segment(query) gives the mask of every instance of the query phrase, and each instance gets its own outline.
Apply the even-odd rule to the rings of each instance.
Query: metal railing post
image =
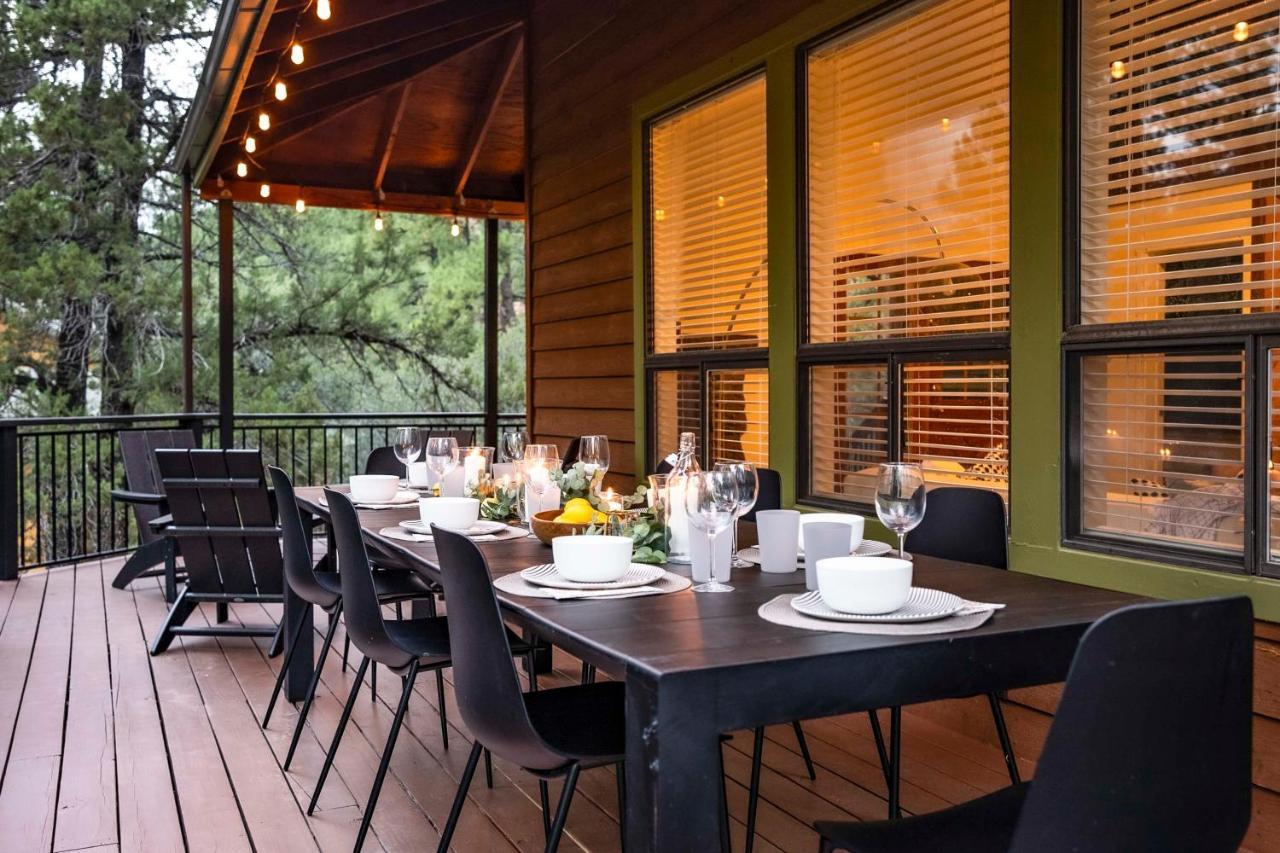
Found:
[[[0,424],[0,580],[15,580],[18,576],[21,526],[18,466],[20,462],[18,451],[18,434],[16,424]]]

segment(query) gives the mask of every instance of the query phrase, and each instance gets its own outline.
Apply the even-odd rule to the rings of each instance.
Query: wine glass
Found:
[[[554,444],[526,444],[522,459],[526,462],[541,460],[558,459],[559,455],[559,448]]]
[[[443,437],[432,437],[428,439],[426,447],[426,460],[428,467],[437,477],[437,492],[442,495],[444,478],[458,466],[458,444],[456,438],[449,436]]]
[[[714,471],[728,473],[735,482],[737,497],[737,506],[735,514],[735,522],[732,529],[731,567],[741,569],[752,565],[738,555],[737,541],[738,531],[736,521],[752,510],[758,498],[759,486],[758,473],[755,464],[748,462],[717,462],[714,467]]]
[[[585,470],[591,480],[591,490],[594,494],[598,489],[610,465],[610,453],[608,439],[606,435],[586,435],[581,437],[580,442],[578,461],[582,462]]]
[[[912,559],[905,551],[905,535],[922,521],[926,506],[926,488],[921,468],[916,464],[896,462],[880,464],[875,500],[877,516],[884,525],[899,535],[899,557],[908,560]]]
[[[537,447],[554,447],[554,445],[530,445],[526,450],[523,475],[528,488],[537,497],[528,511],[531,517],[542,510],[542,501],[543,495],[552,485],[552,472],[559,469],[560,461],[556,455],[533,458],[528,457],[528,450]]]
[[[508,462],[518,462],[524,459],[529,436],[525,429],[516,429],[507,432],[504,436],[504,449]]]
[[[693,587],[694,592],[726,592],[734,589],[721,580],[722,575],[716,563],[715,541],[723,531],[733,524],[738,500],[737,485],[733,476],[726,472],[709,471],[690,475],[685,480],[685,499],[689,525],[706,534],[711,568],[711,580]],[[729,566],[725,566],[723,576],[726,581]]]
[[[396,429],[392,446],[396,457],[402,465],[406,467],[417,460],[422,451],[422,435],[419,429],[412,427],[401,427]]]

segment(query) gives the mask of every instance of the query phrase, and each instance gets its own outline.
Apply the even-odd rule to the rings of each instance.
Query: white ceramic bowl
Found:
[[[392,501],[398,492],[399,478],[393,475],[352,475],[349,480],[350,494],[352,501],[356,503],[386,503]]]
[[[818,561],[816,568],[818,588],[824,602],[834,610],[844,613],[871,615],[889,613],[902,607],[909,598],[912,585],[912,562],[900,559],[883,557],[851,557],[828,558]]]
[[[839,513],[803,513],[800,518],[799,545],[800,553],[804,552],[804,528],[806,524],[818,522],[829,522],[846,524],[850,526],[850,554],[862,542],[865,523],[863,517],[855,514]]]
[[[620,579],[630,566],[633,544],[631,537],[599,535],[557,536],[552,541],[554,563],[559,573],[569,580],[584,583],[607,583]]]
[[[419,499],[420,518],[425,525],[435,525],[448,530],[464,531],[475,525],[479,516],[480,501],[478,499],[461,497],[431,497]]]

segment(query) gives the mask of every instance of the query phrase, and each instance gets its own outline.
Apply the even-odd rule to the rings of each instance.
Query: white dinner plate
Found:
[[[817,590],[796,597],[790,602],[793,609],[805,615],[830,621],[855,622],[901,623],[931,621],[948,617],[960,611],[965,603],[964,599],[950,593],[929,588],[913,587],[907,603],[897,610],[887,614],[853,614],[836,611],[826,604]]]
[[[467,536],[472,537],[496,534],[506,529],[507,525],[499,521],[480,520],[463,532]],[[399,526],[412,532],[424,535],[431,536],[431,526],[420,519],[407,519],[399,522]]]
[[[402,489],[396,493],[394,497],[387,501],[369,503],[353,501],[355,507],[363,509],[369,509],[392,508],[407,505],[416,504],[421,495],[414,491]],[[322,495],[318,502],[324,506],[328,505],[326,500]]]
[[[620,579],[610,582],[588,583],[576,582],[563,577],[557,570],[554,564],[545,564],[531,567],[521,571],[520,576],[526,581],[535,585],[560,589],[590,590],[595,589],[623,589],[648,585],[664,576],[665,570],[659,566],[633,563]]]
[[[894,550],[890,544],[876,540],[863,540],[852,553],[853,556],[861,556],[866,557],[881,556]],[[738,553],[739,557],[749,563],[759,565],[762,560],[757,546],[750,547],[741,549]],[[803,568],[803,554],[797,556],[797,568]]]

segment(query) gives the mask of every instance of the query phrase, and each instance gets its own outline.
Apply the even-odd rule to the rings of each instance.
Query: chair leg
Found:
[[[998,736],[1012,784],[1018,785],[1021,780],[1016,758],[998,694],[989,692],[987,695]]]
[[[345,673],[348,668],[348,659],[350,647],[350,636],[344,636],[344,644],[342,656],[342,672]]]
[[[215,617],[218,624],[226,623],[229,619],[229,605],[225,602],[218,602],[215,607]]]
[[[196,609],[196,603],[188,600],[185,588],[183,593],[174,601],[167,617],[152,645],[151,652],[152,656],[162,654],[171,644],[175,636],[172,629],[183,624]]]
[[[112,582],[113,588],[120,589],[127,588],[128,584],[156,566],[165,563],[167,556],[167,539],[157,539],[139,546],[124,564]]]
[[[625,853],[626,849],[626,793],[625,770],[625,762],[619,762],[615,767],[618,798],[618,816],[620,831],[620,853]]]
[[[418,661],[413,661],[405,678],[401,698],[386,743],[366,806],[354,847],[353,853],[359,853],[366,838],[399,732],[402,726],[406,710],[409,704],[419,668]]]
[[[371,702],[376,704],[377,698],[376,676],[377,670],[376,662],[371,664],[370,679],[370,694]]]
[[[438,668],[435,673],[436,677],[438,698],[438,709],[440,721],[443,748],[447,750],[449,745],[447,713],[446,711],[444,681],[442,671],[443,670]]]
[[[754,841],[756,816],[759,794],[759,787],[764,737],[764,726],[754,729],[752,758],[748,796],[748,807],[746,827],[746,839],[744,849],[745,853],[752,853]]]
[[[532,648],[526,655],[526,663],[530,688],[530,692],[536,692],[538,688],[535,652]]]
[[[169,603],[175,603],[178,597],[177,586],[177,568],[176,564],[177,550],[177,544],[175,539],[167,536],[164,541],[165,545],[164,556],[165,600]]]
[[[886,782],[886,791],[892,784],[890,762],[882,729],[876,709],[867,712],[869,717],[871,728],[883,774]]]
[[[547,853],[556,853],[575,791],[580,770],[580,766],[575,763],[570,768],[561,795],[554,822],[548,835],[546,849]]]
[[[584,661],[582,664],[580,684],[591,684],[595,682],[596,671],[594,666]]]
[[[267,652],[267,658],[272,659],[280,655],[284,648],[284,634],[285,628],[283,617],[279,623]]]
[[[544,832],[544,839],[549,837],[551,824],[548,785],[547,780],[539,778],[539,788],[542,820]]]
[[[727,785],[723,757],[723,743],[717,743],[718,770],[720,786],[720,845],[721,853],[730,853],[731,841],[729,825],[730,825],[727,800]]]
[[[314,791],[308,807],[307,814],[312,815],[334,759],[341,739],[358,695],[361,684],[369,663],[369,658],[363,658],[361,663],[357,669],[356,676],[338,724],[333,735],[322,769],[318,777]]]
[[[442,832],[437,849],[437,853],[447,853],[461,811],[474,774],[479,756],[482,751],[486,752],[479,741],[475,741],[471,750],[465,770],[460,780],[447,822]]]
[[[888,792],[888,811],[889,819],[894,820],[901,818],[900,793],[901,745],[901,706],[895,706],[890,709],[891,717],[889,752],[891,776]]]
[[[809,777],[811,781],[816,781],[816,771],[808,747],[807,742],[800,721],[793,721],[793,727],[796,737]]]
[[[261,725],[265,729],[268,724],[276,702],[279,696],[291,662],[302,633],[302,626],[300,623],[295,629],[286,654],[283,660],[267,707]]]
[[[318,685],[337,624],[336,613],[329,623],[311,679],[295,727],[283,766],[284,770],[288,771],[300,740],[301,734],[313,702]]]
[[[484,749],[483,751],[484,755],[486,782],[487,788],[492,789],[493,787],[492,756],[490,750]]]

